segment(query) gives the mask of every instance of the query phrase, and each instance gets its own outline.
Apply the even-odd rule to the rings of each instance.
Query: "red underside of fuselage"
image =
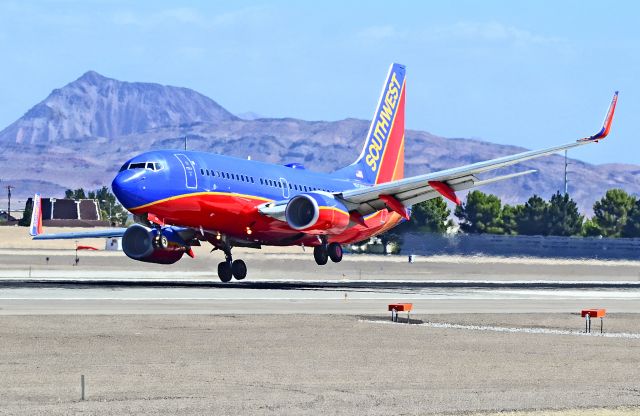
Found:
[[[317,236],[304,235],[289,227],[287,223],[263,215],[258,212],[257,207],[269,200],[263,198],[244,195],[213,193],[198,193],[185,195],[160,201],[130,210],[135,214],[153,214],[165,224],[202,229],[212,232],[218,232],[239,239],[254,241],[264,245],[301,245],[314,246],[320,244]],[[402,219],[397,213],[381,210],[365,218],[365,225],[353,224],[339,234],[328,236],[329,241],[346,244],[360,241],[385,231],[396,225]]]

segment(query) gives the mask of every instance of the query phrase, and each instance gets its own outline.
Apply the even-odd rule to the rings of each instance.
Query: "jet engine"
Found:
[[[336,199],[330,194],[318,192],[312,192],[294,196],[288,203],[285,212],[285,217],[288,224],[291,228],[310,234],[336,234],[341,232],[347,228],[350,216],[348,211],[344,204]]]
[[[145,262],[164,264],[172,264],[180,260],[190,247],[171,227],[167,227],[162,230],[162,236],[167,237],[164,239],[160,239],[158,230],[139,224],[132,224],[125,232],[122,238],[122,247],[125,254],[132,259]]]

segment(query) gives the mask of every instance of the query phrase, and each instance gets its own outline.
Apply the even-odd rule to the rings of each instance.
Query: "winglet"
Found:
[[[594,135],[578,140],[581,141],[597,141],[606,137],[609,133],[611,127],[614,114],[617,102],[618,96],[618,91],[615,91],[613,98],[603,123],[603,125],[600,131]]]
[[[42,226],[42,219],[41,198],[40,194],[35,194],[33,200],[31,219],[29,231],[30,235],[35,237],[43,233]]]

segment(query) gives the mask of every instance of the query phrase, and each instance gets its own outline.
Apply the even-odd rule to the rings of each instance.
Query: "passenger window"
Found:
[[[205,172],[204,173],[204,169],[201,168],[200,170],[202,175],[204,176]]]

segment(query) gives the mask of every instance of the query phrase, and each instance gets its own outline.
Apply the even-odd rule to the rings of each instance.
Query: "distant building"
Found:
[[[109,222],[101,219],[100,211],[98,201],[93,199],[86,199],[78,200],[58,198],[42,198],[42,218],[44,226],[65,227],[92,227],[97,226],[104,227],[109,226]],[[32,198],[28,198],[25,210],[32,210],[33,202]]]
[[[0,211],[0,222],[16,222],[19,220],[17,219],[11,215],[8,215],[6,211]]]

